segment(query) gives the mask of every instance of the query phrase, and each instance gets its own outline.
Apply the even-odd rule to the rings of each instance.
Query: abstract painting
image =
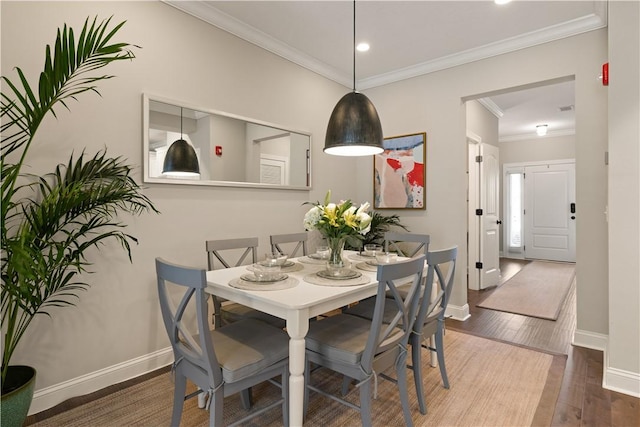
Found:
[[[426,132],[385,138],[383,142],[384,151],[374,156],[374,198],[374,209],[426,209],[426,194],[425,190],[426,170]]]

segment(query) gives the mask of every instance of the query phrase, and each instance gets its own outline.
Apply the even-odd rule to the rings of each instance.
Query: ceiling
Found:
[[[462,1],[371,1],[359,0],[356,5],[356,42],[365,41],[371,45],[369,52],[357,53],[355,69],[357,90],[362,90],[421,75],[597,29],[607,26],[606,1],[513,1],[501,7],[490,0]],[[353,1],[198,1],[164,0],[169,4],[343,85],[353,88]],[[481,101],[499,117],[499,132],[501,142],[529,138],[535,133],[535,124],[545,123],[549,125],[549,136],[572,134],[574,127],[574,110],[560,111],[561,107],[574,106],[574,83],[564,81],[552,86],[539,87],[485,98]]]

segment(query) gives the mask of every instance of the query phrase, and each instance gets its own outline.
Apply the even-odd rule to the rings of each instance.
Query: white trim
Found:
[[[478,98],[477,101],[496,117],[499,119],[503,117],[504,116],[504,112],[503,111],[491,98],[484,97],[482,98]]]
[[[568,159],[563,159],[540,161],[523,162],[503,163],[503,172],[507,168],[511,168],[531,166],[541,166],[555,164],[575,164],[576,160],[572,158]]]
[[[465,304],[462,306],[457,306],[450,304],[448,304],[445,312],[445,316],[460,321],[465,321],[471,317],[469,310],[469,305]]]
[[[575,329],[572,341],[572,345],[602,351],[604,352],[606,350],[608,343],[608,335],[601,334],[593,332]]]
[[[605,389],[621,393],[640,398],[640,373],[621,370],[616,368],[607,367],[604,368],[602,387]]]
[[[607,24],[606,19],[595,14],[591,14],[580,18],[493,43],[475,49],[471,49],[406,68],[360,80],[358,85],[359,89],[367,89],[442,70],[507,53],[564,38],[605,27]]]
[[[213,2],[173,0],[161,0],[165,3],[251,43],[290,61],[302,67],[317,73],[331,80],[350,88],[353,81],[351,76],[290,46],[255,28],[223,12],[215,7]]]
[[[143,375],[173,363],[173,354],[171,346],[152,353],[117,364],[100,370],[35,391],[33,400],[29,411],[29,415],[35,414],[51,408],[60,403],[70,398],[85,395],[115,384]]]
[[[599,29],[607,26],[606,11],[602,7],[596,13],[483,46],[390,72],[358,80],[356,87],[360,90],[376,87],[491,57],[591,31]],[[326,64],[246,24],[215,8],[215,2],[168,0],[161,0],[165,3],[273,53],[338,83],[350,88],[352,84],[352,76]]]
[[[500,143],[507,142],[512,142],[526,140],[534,140],[538,139],[555,137],[568,136],[575,135],[575,128],[570,128],[572,129],[549,130],[546,135],[540,136],[533,132],[522,134],[508,135],[500,137],[499,140]]]

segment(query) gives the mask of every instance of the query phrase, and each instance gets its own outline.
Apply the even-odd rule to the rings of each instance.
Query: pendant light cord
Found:
[[[181,110],[180,115],[180,120],[181,118],[180,124],[181,126],[180,139],[183,139],[183,107],[181,107],[180,110]]]
[[[354,0],[353,5],[353,91],[355,94],[356,90],[356,0]]]

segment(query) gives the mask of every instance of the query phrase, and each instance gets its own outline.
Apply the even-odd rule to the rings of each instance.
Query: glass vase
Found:
[[[331,269],[342,269],[344,266],[342,255],[346,239],[345,237],[328,237],[327,242],[329,247],[330,253],[328,261],[328,267],[331,271]]]

